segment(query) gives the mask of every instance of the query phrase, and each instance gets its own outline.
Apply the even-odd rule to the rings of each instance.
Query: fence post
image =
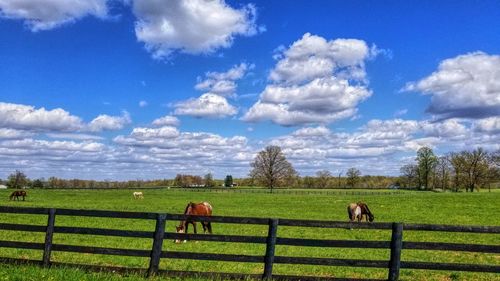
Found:
[[[150,258],[150,262],[147,274],[147,277],[153,276],[158,273],[161,254],[162,250],[162,246],[165,232],[166,218],[166,214],[157,214],[155,230],[154,235],[154,239]]]
[[[45,240],[43,257],[42,262],[43,266],[46,267],[50,266],[50,262],[52,247],[52,243],[54,230],[55,222],[55,217],[56,209],[52,208],[51,207],[48,211],[48,220],[47,224]]]
[[[391,250],[389,266],[388,281],[397,281],[399,278],[400,267],[401,255],[402,246],[403,230],[403,223],[392,223],[392,234],[390,246],[391,246]]]
[[[263,279],[266,280],[271,280],[272,276],[272,272],[274,260],[275,252],[275,248],[277,237],[277,235],[278,219],[269,219],[269,225],[268,234],[266,242],[266,253],[264,259],[265,262],[264,267]]]

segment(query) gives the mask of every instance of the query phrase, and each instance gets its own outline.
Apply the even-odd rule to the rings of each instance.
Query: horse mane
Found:
[[[186,207],[184,213],[185,215],[188,213],[190,206],[191,208],[194,203],[193,202],[189,202]]]
[[[372,215],[372,214],[367,205],[365,204],[363,204],[364,207],[367,213],[367,214]]]

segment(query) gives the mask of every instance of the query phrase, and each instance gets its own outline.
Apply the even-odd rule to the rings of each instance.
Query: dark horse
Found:
[[[20,200],[19,197],[22,196],[24,202],[27,195],[26,191],[22,190],[19,190],[17,191],[12,192],[9,198],[10,200],[14,200],[17,199],[19,201]]]
[[[195,203],[189,202],[185,209],[184,215],[203,216],[212,216],[212,206],[207,202]],[[195,235],[197,233],[196,226],[196,221],[191,219],[181,221],[179,226],[176,226],[176,233],[188,233],[188,224],[192,224]],[[202,222],[201,223],[203,227],[204,233],[208,231],[210,234],[212,233],[211,222]],[[180,243],[180,240],[175,240],[176,243]],[[183,241],[186,242],[186,240]]]
[[[373,222],[374,218],[374,216],[371,212],[366,204],[362,202],[358,202],[356,203],[352,203],[348,205],[347,209],[349,218],[352,223],[356,218],[360,223],[362,221],[363,217],[363,215],[365,215],[366,221]]]

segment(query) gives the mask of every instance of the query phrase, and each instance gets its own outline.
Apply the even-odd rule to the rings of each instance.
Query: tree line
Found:
[[[458,152],[451,152],[441,156],[436,156],[430,147],[422,147],[417,151],[417,155],[414,162],[405,165],[401,167],[401,179],[399,184],[405,187],[412,187],[427,190],[438,189],[456,191],[464,190],[468,192],[478,191],[482,188],[490,188],[500,181],[500,150],[493,152],[488,152],[482,148],[478,148],[471,150],[465,150]]]

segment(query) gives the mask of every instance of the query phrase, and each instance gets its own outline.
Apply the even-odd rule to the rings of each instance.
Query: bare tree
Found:
[[[13,174],[9,175],[7,182],[7,186],[10,188],[19,189],[19,188],[23,188],[27,185],[29,181],[26,175],[22,172],[18,170],[16,170]]]
[[[406,183],[406,187],[411,187],[415,185],[415,184],[419,185],[418,176],[418,167],[414,164],[407,164],[400,168],[401,175]]]
[[[325,188],[327,187],[329,182],[332,177],[332,175],[329,171],[325,170],[321,170],[323,171],[319,171],[316,173],[317,179],[317,184],[319,188]]]
[[[258,153],[251,165],[252,169],[250,176],[267,187],[273,192],[273,188],[282,184],[288,179],[293,178],[297,174],[291,164],[287,161],[285,156],[279,146],[267,146],[265,149]]]
[[[450,175],[450,164],[449,159],[445,156],[441,156],[440,158],[439,156],[435,169],[436,181],[434,185],[444,190],[448,188],[449,179]]]
[[[475,188],[477,191],[479,186],[487,181],[489,165],[488,160],[488,155],[486,151],[481,148],[479,148],[472,151],[463,151],[462,153],[465,160],[466,189],[466,191],[469,190],[473,192]]]
[[[349,168],[346,174],[347,178],[347,185],[351,186],[351,188],[354,188],[359,180],[361,174],[360,170],[359,170],[355,168]]]

